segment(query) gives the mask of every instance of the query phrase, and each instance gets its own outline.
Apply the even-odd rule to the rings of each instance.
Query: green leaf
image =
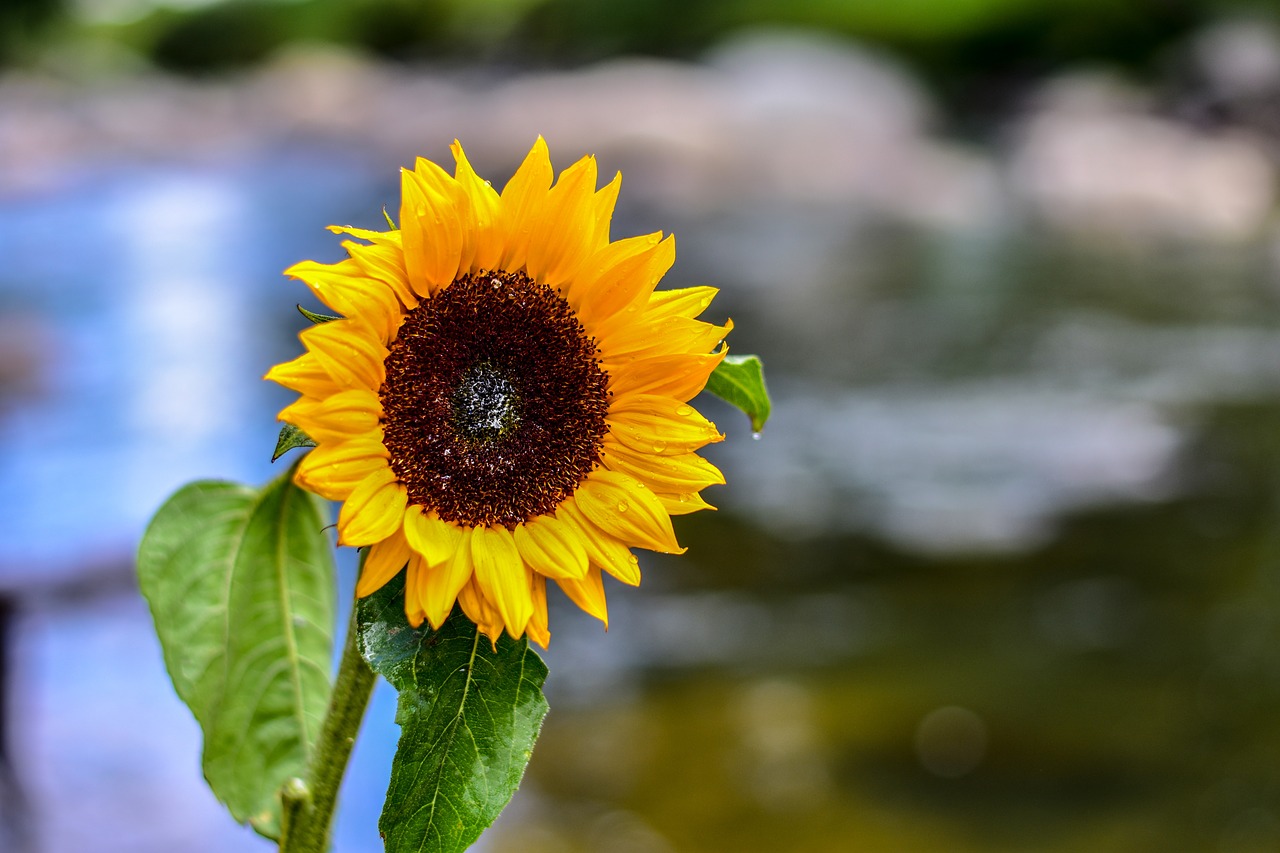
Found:
[[[495,649],[459,608],[433,633],[425,623],[421,629],[411,629],[404,615],[404,572],[376,593],[358,602],[361,650],[371,667],[400,691],[396,720],[402,731],[392,768],[390,783],[379,826],[387,853],[457,853],[466,849],[498,816],[518,787],[548,708],[541,690],[548,669],[524,638],[517,642],[504,633]]]
[[[284,423],[281,428],[275,449],[270,461],[274,462],[291,449],[298,448],[308,448],[317,446],[316,442],[300,429],[292,424]]]
[[[749,416],[754,432],[761,432],[771,412],[771,404],[765,384],[761,360],[756,355],[727,355],[708,379],[705,390],[738,408]]]
[[[327,522],[324,503],[293,485],[291,470],[261,490],[229,482],[203,481],[183,487],[160,508],[144,535],[138,558],[139,587],[148,601],[175,690],[192,711],[204,732],[203,769],[211,788],[239,822],[249,821],[260,833],[273,838],[279,834],[279,790],[286,779],[303,773],[329,698],[334,616],[334,571],[331,550],[323,530]]]
[[[342,319],[341,317],[313,312],[305,308],[299,304],[295,306],[299,312],[310,321],[315,324],[320,324]]]

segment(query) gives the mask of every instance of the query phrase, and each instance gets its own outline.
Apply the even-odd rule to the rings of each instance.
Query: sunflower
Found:
[[[368,548],[356,592],[366,597],[405,570],[405,612],[411,625],[439,627],[456,604],[495,642],[502,632],[548,644],[546,581],[551,579],[583,610],[608,624],[602,572],[632,586],[641,580],[632,547],[681,554],[670,517],[710,507],[698,493],[724,476],[694,451],[724,436],[688,404],[724,356],[729,328],[695,320],[717,292],[709,286],[659,292],[654,288],[675,260],[675,238],[657,233],[611,241],[608,233],[622,175],[597,190],[597,162],[587,156],[554,177],[547,147],[541,136],[501,194],[476,174],[456,140],[454,175],[423,158],[401,173],[400,229],[383,232],[333,226],[329,230],[357,238],[342,242],[349,257],[331,265],[306,260],[287,270],[341,317],[301,332],[306,354],[271,369],[266,377],[302,395],[278,416],[306,432],[317,444],[297,465],[296,483],[341,505],[337,526],[340,544]]]

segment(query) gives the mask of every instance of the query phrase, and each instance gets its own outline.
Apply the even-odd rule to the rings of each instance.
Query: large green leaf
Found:
[[[518,787],[548,707],[541,690],[548,669],[524,638],[518,642],[503,634],[495,649],[458,607],[438,631],[410,628],[404,614],[404,573],[358,605],[361,650],[370,665],[400,691],[396,720],[402,729],[379,827],[388,853],[454,853],[465,850],[498,816]]]
[[[228,482],[205,481],[190,484],[173,495],[155,515],[141,543],[137,566],[140,586],[149,603],[170,676],[179,695],[192,710],[204,733],[203,768],[211,788],[238,821],[249,821],[262,834],[276,838],[279,830],[278,790],[287,778],[303,773],[329,697],[334,615],[334,574],[331,550],[323,530],[327,522],[323,503],[296,487],[289,472],[260,490]]]
[[[765,384],[762,363],[757,355],[727,355],[706,382],[705,390],[738,408],[749,416],[753,429],[757,434],[762,429],[770,414],[771,404]]]

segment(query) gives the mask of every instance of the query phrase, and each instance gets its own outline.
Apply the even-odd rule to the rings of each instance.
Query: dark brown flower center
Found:
[[[564,298],[520,273],[482,272],[460,278],[407,314],[385,362],[386,380],[379,392],[384,412],[384,441],[394,473],[407,490],[410,503],[436,510],[444,520],[467,526],[503,524],[509,528],[533,516],[550,513],[574,491],[599,460],[609,397],[606,375],[600,367],[595,345]]]

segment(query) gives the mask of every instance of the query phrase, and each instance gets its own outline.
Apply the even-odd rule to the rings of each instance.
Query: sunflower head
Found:
[[[611,241],[609,230],[621,176],[598,190],[596,162],[587,156],[555,176],[541,137],[500,195],[477,175],[455,140],[453,176],[424,158],[403,172],[399,230],[330,229],[357,238],[343,243],[349,257],[332,265],[305,261],[287,270],[341,317],[301,332],[306,353],[269,371],[267,377],[302,395],[279,415],[317,442],[296,469],[298,484],[342,504],[338,522],[340,544],[368,547],[356,593],[367,596],[404,569],[408,621],[439,627],[456,603],[494,641],[504,631],[547,644],[546,580],[553,580],[580,608],[608,623],[602,574],[635,586],[641,578],[632,547],[680,553],[670,517],[708,508],[699,492],[725,480],[696,450],[723,436],[688,404],[724,356],[723,339],[731,327],[697,321],[715,289],[654,290],[675,259],[674,238],[657,233]]]

